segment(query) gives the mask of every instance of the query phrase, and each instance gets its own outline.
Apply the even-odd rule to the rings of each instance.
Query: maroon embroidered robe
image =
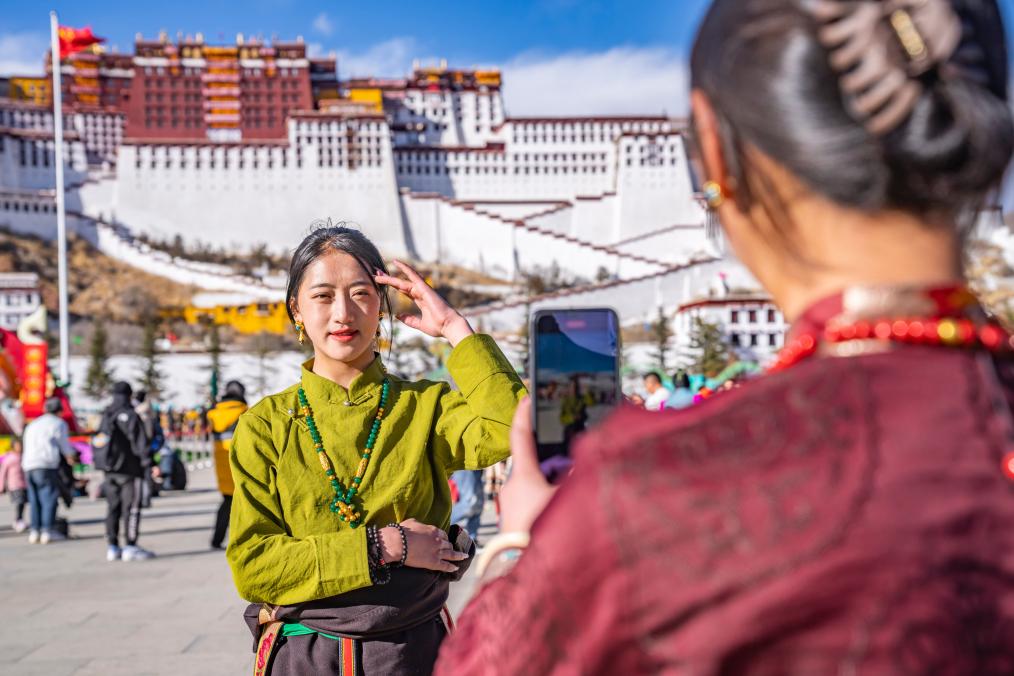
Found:
[[[444,643],[437,668],[438,674],[1014,674],[1014,484],[1001,470],[1004,455],[1014,449],[1011,407],[1014,379],[1011,365],[982,351],[906,346],[885,353],[851,358],[814,358],[683,411],[648,413],[631,409],[620,411],[579,445],[574,473],[534,526],[532,545],[509,575],[488,585],[466,609],[454,634]]]

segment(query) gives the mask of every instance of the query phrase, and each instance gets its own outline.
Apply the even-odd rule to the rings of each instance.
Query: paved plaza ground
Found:
[[[245,604],[236,594],[223,552],[209,549],[210,530],[220,499],[211,469],[193,470],[188,491],[164,493],[142,515],[140,544],[158,553],[158,559],[144,562],[105,562],[104,518],[105,502],[78,498],[71,510],[60,510],[70,520],[71,540],[44,546],[27,544],[27,534],[15,534],[11,528],[12,510],[6,495],[0,498],[0,600],[4,615],[0,636],[0,675],[65,675],[138,676],[147,674],[228,675],[250,674],[252,666],[251,638],[240,616]],[[471,593],[474,581],[468,577],[452,587],[451,608],[457,614]],[[493,521],[492,511],[487,507],[485,521]]]

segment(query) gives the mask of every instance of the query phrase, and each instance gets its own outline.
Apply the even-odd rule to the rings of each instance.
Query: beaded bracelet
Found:
[[[383,558],[378,529],[374,526],[367,527],[368,555],[368,564],[371,580],[376,585],[380,585],[387,584],[391,578],[391,571],[390,564],[386,563]]]
[[[408,549],[406,532],[400,524],[395,523],[391,523],[387,526],[398,529],[402,541],[403,549],[400,561],[396,564],[390,564],[395,567],[404,567],[407,559]]]
[[[378,534],[376,528],[374,528],[374,544],[377,553],[376,560],[371,569],[371,580],[377,585],[383,585],[388,583],[391,578],[390,564],[386,563],[383,558]]]
[[[519,559],[521,554],[528,546],[530,542],[530,535],[526,532],[505,532],[497,535],[486,544],[481,554],[477,557],[476,566],[476,573],[480,580],[485,580],[487,569],[491,569],[495,559],[503,558],[506,566],[501,566],[502,570],[496,570],[497,576],[501,575],[512,566]]]

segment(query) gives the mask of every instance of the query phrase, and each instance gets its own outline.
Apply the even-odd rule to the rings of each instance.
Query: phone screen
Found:
[[[619,331],[615,312],[608,309],[538,311],[533,320],[534,338],[533,355],[535,403],[535,427],[540,465],[547,476],[552,477],[566,472],[570,465],[570,447],[576,437],[605,417],[619,403]]]

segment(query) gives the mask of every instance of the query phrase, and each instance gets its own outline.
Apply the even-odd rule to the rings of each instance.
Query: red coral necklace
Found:
[[[791,333],[789,340],[769,370],[773,372],[785,370],[818,353],[833,356],[853,356],[887,351],[898,344],[940,346],[963,349],[985,349],[994,353],[1011,353],[1014,349],[1011,334],[1000,324],[986,315],[972,293],[964,285],[926,289],[850,289],[839,296],[822,302],[826,313],[828,306],[841,305],[825,320],[805,315]]]

